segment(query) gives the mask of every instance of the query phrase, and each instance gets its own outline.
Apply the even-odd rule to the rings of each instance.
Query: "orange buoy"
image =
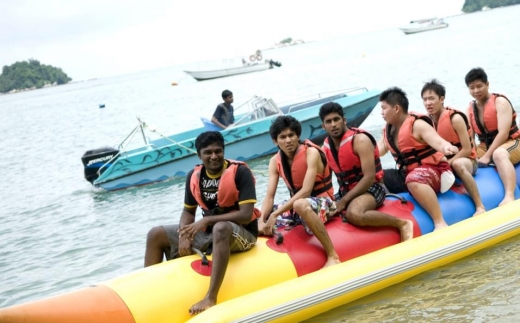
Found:
[[[178,84],[178,83],[174,81],[170,84],[173,86],[179,85]]]

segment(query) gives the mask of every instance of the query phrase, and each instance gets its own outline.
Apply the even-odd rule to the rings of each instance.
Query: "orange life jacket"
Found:
[[[483,108],[483,124],[480,123],[478,119],[478,114],[476,100],[472,101],[468,109],[468,113],[473,131],[477,134],[479,141],[489,147],[492,143],[498,133],[498,121],[495,101],[497,97],[503,97],[512,105],[510,101],[504,95],[492,93]],[[511,126],[509,132],[509,139],[515,139],[520,137],[520,131],[516,122],[516,112],[512,107],[512,117]]]
[[[375,147],[374,152],[374,159],[376,170],[374,183],[380,182],[384,175],[379,156],[379,151],[377,147],[377,143],[371,134],[363,130],[355,128],[349,128],[342,137],[340,144],[339,151],[337,151],[331,138],[327,137],[324,142],[323,149],[330,167],[336,175],[340,188],[345,187],[349,190],[353,188],[360,181],[363,176],[360,158],[354,153],[354,140],[356,135],[360,133],[367,135]]]
[[[442,112],[437,123],[435,126],[438,134],[444,139],[449,142],[453,145],[460,149],[462,148],[459,137],[452,124],[451,121],[454,115],[458,114],[462,117],[466,125],[467,130],[471,145],[471,152],[468,158],[473,159],[477,159],[477,154],[471,130],[470,124],[466,115],[458,110],[453,109],[449,107],[446,107],[444,112]],[[451,158],[455,155],[446,156],[449,160]]]
[[[236,186],[235,180],[238,168],[241,165],[248,167],[246,163],[239,161],[231,160],[227,160],[228,164],[228,168],[224,169],[219,182],[217,198],[217,207],[221,208],[225,213],[239,209],[238,202],[240,192]],[[200,177],[203,165],[196,165],[190,180],[190,189],[193,196],[203,211],[204,214],[210,214],[212,213],[205,204],[202,198],[200,187]],[[256,207],[254,209],[251,220],[254,220],[260,217],[261,213]]]
[[[327,159],[320,147],[308,140],[305,140],[303,144],[300,144],[293,159],[292,165],[290,167],[287,161],[287,158],[281,150],[276,154],[276,160],[278,172],[286,184],[292,196],[298,192],[302,187],[307,169],[307,163],[306,159],[308,146],[316,148],[319,152],[324,166],[324,170],[323,174],[316,174],[315,182],[311,196],[316,197],[328,197],[333,198],[332,174],[327,164]]]
[[[420,142],[413,137],[413,124],[417,119],[421,119],[425,121],[433,127],[433,122],[429,116],[410,113],[401,126],[398,135],[398,149],[395,145],[391,132],[392,126],[387,123],[384,135],[384,140],[391,153],[400,169],[406,167],[406,173],[421,165],[437,165],[445,155],[439,152],[438,152],[427,144]]]

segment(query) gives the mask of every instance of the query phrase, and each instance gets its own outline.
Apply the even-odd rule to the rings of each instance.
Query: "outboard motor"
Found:
[[[269,60],[269,63],[272,68],[274,66],[272,65],[279,67],[283,66],[282,65],[281,63],[277,61]]]
[[[101,167],[113,158],[119,153],[119,150],[111,147],[102,147],[95,149],[89,150],[85,152],[81,159],[84,166],[84,175],[86,180],[92,184],[99,176],[98,171]],[[111,165],[106,165],[101,171],[101,173],[107,169]]]

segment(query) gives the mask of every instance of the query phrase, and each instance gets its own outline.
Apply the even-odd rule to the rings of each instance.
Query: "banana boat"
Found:
[[[211,268],[211,256],[195,255],[179,258],[140,270],[72,292],[27,303],[0,309],[0,323],[27,322],[37,323],[94,322],[102,323],[251,322],[294,322],[303,320],[359,298],[428,270],[454,261],[520,233],[520,201],[515,201],[497,208],[504,195],[502,183],[494,167],[480,169],[475,177],[487,213],[472,218],[476,208],[462,186],[456,185],[449,191],[437,197],[449,228],[434,232],[432,220],[408,193],[388,197],[379,211],[414,221],[414,239],[401,243],[398,229],[387,227],[356,227],[337,217],[327,223],[326,227],[342,263],[320,270],[326,261],[325,252],[315,237],[306,233],[301,225],[288,230],[278,229],[284,238],[282,243],[272,238],[260,237],[254,248],[247,252],[232,254],[218,298],[218,304],[197,316],[189,316],[188,309],[205,296],[209,283]],[[520,181],[520,167],[516,166],[517,186]],[[520,197],[518,186],[514,197]]]

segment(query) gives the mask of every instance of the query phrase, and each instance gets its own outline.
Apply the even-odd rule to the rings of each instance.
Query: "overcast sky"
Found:
[[[75,80],[79,80],[124,74],[196,61],[241,56],[260,48],[266,48],[287,37],[300,38],[306,41],[333,38],[348,34],[404,25],[411,19],[447,16],[460,13],[464,0],[327,0],[320,1],[300,0],[156,0],[152,1],[94,0],[83,1],[65,0],[3,0],[0,9],[0,66],[9,65],[15,62],[34,58],[42,63],[60,67]]]

